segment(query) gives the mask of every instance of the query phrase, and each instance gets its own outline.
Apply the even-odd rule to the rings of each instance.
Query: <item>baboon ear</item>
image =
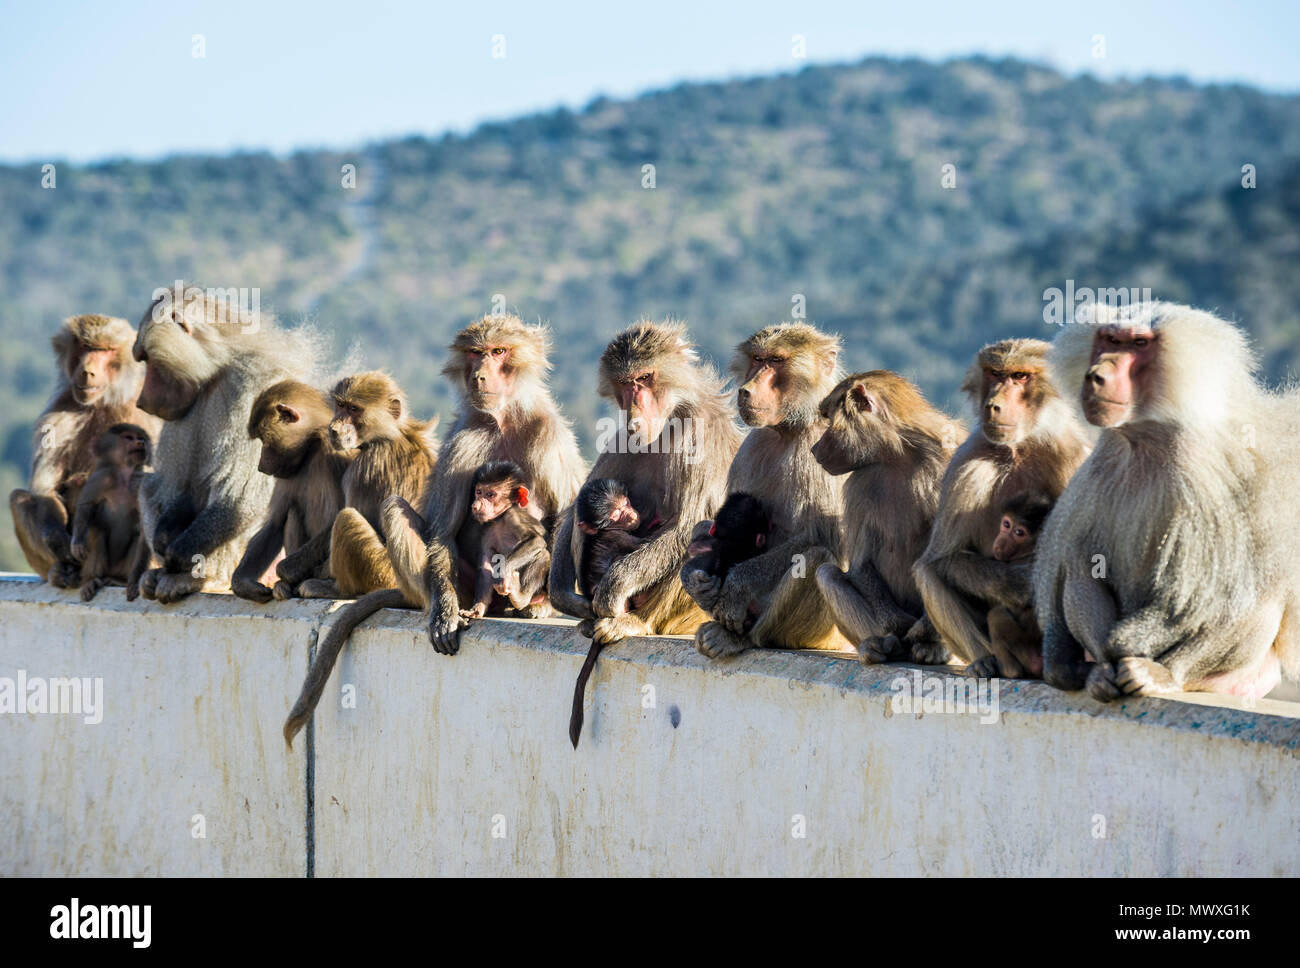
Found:
[[[286,423],[296,423],[301,419],[298,411],[288,405],[280,403],[276,405],[276,411],[282,421]]]
[[[716,537],[716,524],[711,523],[707,533],[711,537]]]
[[[527,507],[529,502],[529,491],[527,487],[519,486],[516,490],[515,494],[516,498],[516,503],[521,507]]]
[[[591,525],[585,522],[578,522],[578,526],[581,531],[588,535],[594,535],[598,533],[598,529]]]
[[[850,396],[853,402],[858,409],[869,413],[874,411],[874,405],[864,384],[860,383],[856,383],[852,388],[850,392]]]
[[[402,414],[402,401],[396,397],[390,399],[388,407],[390,413],[395,420],[401,418]]]
[[[823,357],[821,361],[821,367],[824,376],[829,376],[834,370],[837,362],[838,354],[838,350],[829,350]]]
[[[760,532],[756,537],[756,547],[761,548],[765,547],[766,543],[766,534]]]

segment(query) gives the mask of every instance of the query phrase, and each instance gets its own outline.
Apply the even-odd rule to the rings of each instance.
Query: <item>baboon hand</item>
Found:
[[[456,655],[459,649],[459,631],[469,623],[461,614],[453,598],[449,607],[439,607],[437,602],[431,610],[428,631],[430,641],[435,651],[445,655]]]
[[[275,600],[280,601],[290,600],[296,597],[296,594],[294,585],[282,579],[278,581],[272,589],[272,595]]]
[[[749,595],[740,595],[730,591],[724,586],[711,611],[713,619],[734,635],[743,636],[749,617]]]
[[[701,608],[707,611],[712,611],[716,605],[721,592],[722,584],[718,577],[699,569],[691,569],[682,575],[682,582],[684,590]]]

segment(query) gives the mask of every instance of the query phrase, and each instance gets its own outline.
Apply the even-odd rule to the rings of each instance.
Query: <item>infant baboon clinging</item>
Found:
[[[723,583],[734,566],[761,553],[766,546],[771,529],[771,517],[761,501],[747,493],[736,492],[729,495],[704,533],[694,537],[687,551],[688,559],[682,570],[682,574],[699,573]],[[754,607],[746,624],[746,633],[758,611]]]
[[[480,618],[492,610],[495,595],[504,598],[512,609],[522,610],[531,605],[544,605],[546,584],[550,564],[545,529],[530,499],[530,491],[521,469],[511,461],[492,461],[481,466],[474,475],[471,515],[478,528],[476,533],[468,533],[459,551],[469,558],[461,574],[474,576],[473,604],[460,613],[467,618]]]
[[[1039,678],[1042,673],[1042,637],[1032,607],[1013,602],[1000,602],[990,608],[987,618],[990,654],[972,664],[968,672],[977,676],[1002,676],[1008,678]],[[991,548],[991,556],[1001,562],[1029,561],[1032,557],[1040,534],[1054,503],[1047,494],[1027,492],[1011,498],[1003,509],[999,532]]]
[[[623,483],[611,478],[596,478],[588,481],[580,491],[575,505],[576,525],[586,537],[583,542],[579,572],[579,588],[584,596],[592,597],[605,575],[616,560],[640,547],[647,539],[644,533],[652,530],[660,522],[644,522],[641,514],[633,504]],[[635,596],[629,606],[634,611],[643,600],[643,596]]]
[[[81,565],[80,594],[83,601],[90,601],[101,587],[111,584],[125,585],[142,542],[140,530],[137,496],[140,479],[152,456],[152,446],[147,431],[135,424],[120,423],[114,425],[96,439],[93,449],[98,462],[80,492],[75,512],[71,537],[71,554]]]

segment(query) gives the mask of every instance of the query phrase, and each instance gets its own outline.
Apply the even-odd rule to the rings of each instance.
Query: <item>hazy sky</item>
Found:
[[[599,93],[622,97],[676,82],[788,71],[808,63],[852,60],[874,53],[942,58],[965,53],[1013,54],[1103,76],[1185,75],[1197,80],[1239,80],[1279,91],[1300,91],[1300,1],[1232,3],[1095,0],[1091,2],[871,2],[652,0],[646,3],[539,1],[524,3],[444,2],[406,3],[327,0],[298,4],[243,0],[212,2],[62,2],[54,0],[0,0],[0,159],[31,161],[159,156],[170,152],[350,145],[385,136],[467,129],[480,122],[562,105],[580,107]],[[807,61],[792,56],[794,34],[806,37]],[[492,57],[493,35],[505,36],[505,59]],[[1092,57],[1095,34],[1105,37],[1105,59]],[[195,34],[202,35],[206,57],[193,57]]]

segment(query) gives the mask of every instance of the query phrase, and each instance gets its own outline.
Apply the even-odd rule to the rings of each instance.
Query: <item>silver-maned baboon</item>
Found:
[[[140,489],[140,509],[146,544],[162,561],[161,567],[133,573],[127,592],[170,603],[199,590],[223,591],[268,506],[273,488],[273,479],[256,471],[260,444],[247,436],[247,421],[254,401],[263,390],[282,379],[300,376],[314,364],[315,348],[305,333],[278,330],[270,315],[240,307],[216,291],[181,284],[159,292],[142,318],[134,346],[134,358],[147,366],[139,407],[165,420],[155,452],[155,472],[144,479]]]
[[[1052,363],[1057,382],[1101,433],[1096,449],[1071,481],[1049,518],[1036,553],[1037,614],[1044,634],[1044,679],[1062,689],[1084,686],[1099,700],[1188,689],[1258,697],[1273,689],[1281,674],[1300,676],[1300,392],[1274,393],[1261,388],[1253,376],[1255,360],[1241,331],[1209,313],[1169,303],[1147,303],[1115,309],[1098,305],[1083,323],[1063,329],[1052,350]],[[1084,648],[1096,663],[1084,662]]]
[[[1046,367],[1048,344],[1040,340],[1008,339],[984,347],[973,362],[962,388],[977,412],[978,426],[958,449],[944,474],[938,510],[927,547],[914,569],[927,617],[949,648],[969,665],[989,654],[986,620],[992,604],[1012,602],[1018,607],[1029,607],[1033,597],[1030,562],[1003,562],[987,557],[1008,499],[1030,490],[1056,498],[1089,451],[1091,436],[1053,384]],[[946,661],[946,655],[936,654],[931,661]]]
[[[130,352],[136,333],[125,319],[91,314],[67,318],[51,341],[59,373],[53,396],[38,419],[33,439],[31,472],[28,486],[10,493],[10,508],[18,542],[32,570],[41,578],[65,588],[79,583],[82,567],[71,554],[69,530],[80,491],[96,462],[91,445],[111,426],[121,423],[137,424],[155,440],[162,422],[135,406],[144,377],[144,367],[133,360]]]
[[[712,618],[695,632],[698,650],[717,659],[755,646],[842,649],[849,645],[840,634],[815,578],[819,566],[838,561],[842,485],[812,457],[811,448],[827,426],[817,407],[839,378],[840,340],[803,323],[768,325],[737,346],[731,369],[738,386],[737,403],[742,419],[751,427],[729,468],[726,487],[728,493],[747,492],[770,512],[770,530],[763,552],[732,568],[723,582],[688,564],[681,571],[681,584]]]
[[[844,489],[843,543],[840,556],[848,563],[847,573],[830,562],[819,567],[816,579],[842,632],[856,645],[864,661],[879,662],[894,659],[928,662],[946,658],[946,650],[936,642],[923,616],[923,605],[912,569],[927,545],[938,504],[942,475],[964,432],[964,426],[931,406],[913,384],[891,371],[878,370],[852,376],[841,382],[820,405],[827,427],[812,453],[829,474],[849,474]]]

